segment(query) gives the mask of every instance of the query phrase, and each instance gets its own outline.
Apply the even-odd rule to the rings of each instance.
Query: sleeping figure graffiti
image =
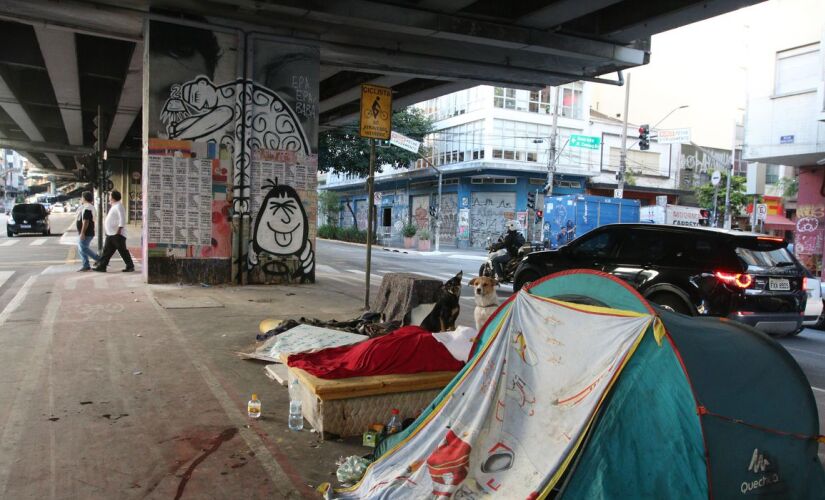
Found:
[[[248,256],[248,264],[251,269],[260,264],[265,274],[282,276],[288,281],[296,279],[305,282],[314,282],[314,254],[309,237],[309,222],[302,202],[296,190],[290,186],[278,185],[277,178],[267,184],[269,190],[261,204],[254,227],[254,234]],[[268,254],[278,257],[296,256],[299,261],[297,267],[291,271],[285,259],[267,260],[261,264],[260,254]]]

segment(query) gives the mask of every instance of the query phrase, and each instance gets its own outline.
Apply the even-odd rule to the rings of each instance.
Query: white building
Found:
[[[7,209],[14,204],[16,199],[24,194],[26,190],[25,181],[25,173],[28,169],[28,161],[22,156],[15,151],[8,149],[0,149],[0,158],[2,158],[2,191],[2,203]]]

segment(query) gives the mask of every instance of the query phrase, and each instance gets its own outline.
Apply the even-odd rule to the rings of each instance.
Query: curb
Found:
[[[400,253],[412,255],[427,256],[444,256],[459,255],[457,256],[467,255],[467,253],[447,251],[421,251],[409,249],[383,246],[384,245],[373,245],[373,249],[381,248],[382,250],[394,253]],[[329,239],[316,237],[317,240],[352,246],[366,247],[366,244]],[[478,253],[479,257],[484,256],[486,260],[487,254]]]

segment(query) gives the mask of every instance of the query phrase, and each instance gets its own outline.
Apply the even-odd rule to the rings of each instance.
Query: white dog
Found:
[[[469,281],[469,286],[474,289],[474,298],[476,305],[474,312],[474,316],[476,328],[479,332],[489,318],[495,311],[498,306],[498,299],[495,288],[498,286],[498,282],[492,278],[480,276]]]

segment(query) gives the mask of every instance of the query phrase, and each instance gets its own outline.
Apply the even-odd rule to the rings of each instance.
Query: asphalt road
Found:
[[[386,251],[381,246],[373,248],[371,288],[374,294],[382,275],[390,272],[412,272],[446,280],[460,270],[464,272],[464,286],[461,299],[461,311],[458,324],[474,325],[472,313],[474,306],[471,289],[466,284],[468,280],[476,276],[480,265],[485,258],[483,253],[469,252],[460,255],[455,252],[444,252],[440,255],[396,252]],[[806,329],[797,336],[777,339],[795,359],[807,377],[817,403],[820,422],[820,432],[825,434],[825,331]],[[319,282],[328,279],[352,283],[352,293],[364,295],[365,248],[361,246],[318,240],[317,255]],[[512,286],[505,285],[498,291],[501,302],[512,293]],[[825,445],[820,445],[820,457],[825,465]]]

